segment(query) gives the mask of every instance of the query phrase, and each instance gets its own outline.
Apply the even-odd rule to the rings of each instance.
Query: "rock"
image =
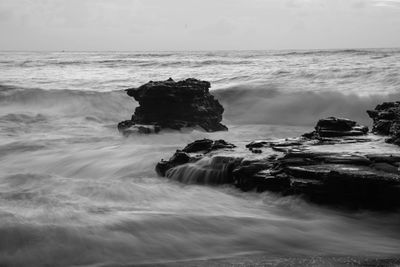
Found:
[[[180,165],[195,161],[194,158],[190,157],[189,154],[186,153],[178,149],[175,153],[168,161],[162,160],[156,165],[156,172],[161,176],[165,176],[168,170]]]
[[[324,144],[300,138],[274,142],[270,141],[259,141],[251,143],[248,155],[235,156],[234,145],[221,140],[214,141],[209,139],[198,140],[190,144],[182,151],[178,150],[169,161],[161,161],[157,166],[158,173],[169,178],[186,183],[213,184],[230,184],[243,191],[254,191],[258,192],[269,191],[280,193],[284,196],[293,195],[301,195],[306,199],[315,203],[357,209],[362,208],[382,210],[387,209],[395,209],[400,207],[400,154],[380,153],[371,154],[369,146],[365,149],[366,153],[361,151],[343,152],[333,152],[331,143]],[[253,150],[261,147],[268,156],[254,156]],[[279,143],[279,148],[285,148],[280,156],[270,153],[275,150]],[[337,141],[334,145],[348,146],[346,142]],[[342,129],[349,129],[344,124]],[[378,141],[370,146],[377,146]],[[357,124],[352,124],[348,127],[353,127]],[[229,157],[229,150],[233,155]],[[223,150],[223,155],[218,154]]]
[[[221,149],[231,149],[236,147],[236,146],[223,140],[222,139],[213,141],[214,140],[207,139],[203,139],[201,140],[197,140],[187,145],[182,151],[187,152],[185,153],[190,153],[203,151],[203,152],[207,153],[214,150]]]
[[[165,175],[168,178],[181,182],[188,184],[205,184],[209,185],[232,184],[233,182],[232,170],[241,160],[241,158],[238,158],[226,156],[215,156],[213,157],[200,159],[198,162],[194,163],[183,164],[168,170]]]
[[[221,131],[227,130],[227,127],[221,123],[224,110],[223,106],[209,93],[210,83],[206,81],[202,81],[192,78],[176,82],[170,78],[165,81],[149,82],[137,88],[126,89],[127,94],[139,102],[139,107],[136,108],[131,120],[122,122],[118,125],[118,129],[122,132],[129,130],[133,125],[151,125],[155,127],[159,130],[166,128],[178,130],[184,127],[195,127],[199,126],[208,132]]]
[[[245,148],[249,148],[250,150],[254,148],[261,148],[265,146],[270,144],[271,143],[266,141],[260,140],[255,140],[257,141],[253,141],[245,146],[247,147]]]
[[[368,127],[359,125],[353,120],[330,117],[318,121],[314,132],[303,135],[303,137],[278,140],[257,140],[246,145],[247,151],[236,149],[235,145],[221,140],[212,140],[208,139],[198,140],[188,145],[181,151],[177,151],[169,161],[161,161],[157,167],[160,174],[185,183],[191,182],[205,184],[230,184],[244,191],[274,191],[284,196],[293,195],[300,195],[304,198],[315,203],[331,205],[338,207],[385,210],[400,208],[400,153],[395,146],[386,145],[384,148],[378,135],[368,134]],[[400,145],[400,102],[386,102],[367,112],[374,121],[373,129],[374,133],[389,135],[388,142]]]
[[[376,106],[375,110],[368,110],[367,112],[369,116],[373,119],[373,126],[372,131],[377,134],[383,135],[387,135],[390,137],[386,141],[393,144],[400,145],[400,101],[395,102],[385,102],[382,104]]]
[[[375,163],[382,163],[380,162],[392,164],[399,162],[400,162],[400,153],[398,154],[382,153],[380,154],[366,154],[365,156],[370,160]]]
[[[354,121],[348,119],[332,117],[329,117],[324,119],[319,120],[316,126],[314,132],[304,134],[303,137],[311,139],[318,138],[333,137],[356,136],[366,135],[368,132],[368,127],[359,125]]]
[[[236,146],[223,140],[219,140],[201,139],[202,140],[197,140],[187,145],[184,149],[176,151],[172,157],[168,160],[161,160],[156,166],[156,172],[162,176],[166,176],[166,172],[174,167],[188,163],[192,163],[197,161],[203,157],[206,154],[212,151],[223,149],[231,149],[236,147]],[[199,156],[195,155],[190,155],[190,153],[196,153],[201,151],[203,154]]]
[[[260,149],[256,149],[250,148],[250,151],[253,153],[257,154],[261,154],[262,152],[262,150]]]

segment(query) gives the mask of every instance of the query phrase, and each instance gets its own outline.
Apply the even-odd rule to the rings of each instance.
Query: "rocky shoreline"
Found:
[[[368,128],[348,119],[332,117],[319,120],[314,131],[296,138],[272,141],[266,140],[256,140],[242,147],[222,140],[203,139],[192,142],[182,149],[175,152],[170,159],[160,161],[156,166],[156,170],[159,175],[185,183],[216,185],[225,184],[232,185],[243,191],[253,191],[260,192],[269,191],[278,193],[283,196],[298,195],[315,203],[354,209],[366,209],[387,210],[400,208],[400,148],[396,145],[400,145],[400,102],[388,102],[377,106],[374,110],[367,110],[368,115],[373,119],[372,133]],[[224,107],[209,93],[210,83],[192,78],[176,82],[171,78],[165,81],[150,82],[139,87],[126,90],[128,95],[140,103],[131,119],[118,124],[119,131],[125,135],[138,132],[147,134],[156,133],[164,129],[180,130],[187,127],[191,128],[198,127],[208,132],[229,130],[221,123]]]
[[[400,208],[400,151],[396,145],[384,143],[384,137],[368,132],[368,128],[360,125],[350,120],[332,117],[318,121],[314,132],[305,134],[297,138],[273,141],[259,140],[247,144],[245,149],[222,140],[202,139],[189,144],[181,150],[177,150],[169,160],[162,160],[156,165],[156,170],[159,175],[185,183],[206,184],[210,185],[229,184],[243,191],[253,191],[260,192],[269,191],[278,193],[283,196],[298,195],[311,202],[343,208],[358,209],[391,210]]]
[[[230,184],[244,191],[254,191],[259,192],[270,191],[279,193],[284,196],[293,195],[301,195],[306,199],[316,203],[357,209],[361,208],[382,210],[399,208],[400,204],[400,151],[392,147],[386,147],[387,152],[381,153],[384,144],[380,138],[372,135],[368,135],[361,137],[347,137],[323,139],[310,139],[303,137],[274,142],[260,140],[247,144],[248,154],[242,153],[238,157],[236,151],[237,147],[222,140],[213,141],[208,139],[198,140],[179,150],[168,160],[162,160],[157,164],[156,169],[159,175],[185,183],[207,184],[209,185]]]

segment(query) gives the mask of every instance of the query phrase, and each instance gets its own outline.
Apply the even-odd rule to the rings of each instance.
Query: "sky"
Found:
[[[57,51],[166,51],[197,50],[253,50],[298,49],[364,48],[385,47],[400,47],[400,0],[0,0],[0,50]]]

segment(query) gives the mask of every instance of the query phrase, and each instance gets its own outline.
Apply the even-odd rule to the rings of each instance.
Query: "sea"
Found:
[[[158,161],[169,158],[176,150],[195,140],[203,138],[221,139],[242,144],[257,139],[273,140],[298,136],[311,130],[319,118],[330,116],[348,117],[370,127],[371,123],[366,111],[385,101],[400,100],[400,49],[348,49],[342,50],[230,51],[158,52],[0,52],[0,266],[385,266],[400,266],[400,216],[398,212],[349,211],[314,205],[296,197],[284,197],[271,193],[242,192],[230,186],[197,185],[189,182],[185,184],[157,176],[155,166]],[[116,130],[117,123],[130,118],[138,104],[123,89],[137,87],[149,81],[165,80],[171,77],[175,80],[195,78],[212,82],[210,91],[225,107],[223,123],[229,127],[229,132],[206,133],[197,129],[181,131],[164,131],[158,134],[123,136]]]

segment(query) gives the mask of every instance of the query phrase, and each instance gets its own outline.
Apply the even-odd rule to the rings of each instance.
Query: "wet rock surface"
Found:
[[[230,184],[244,191],[249,191],[253,190],[259,192],[270,191],[279,193],[283,196],[294,195],[299,195],[312,202],[355,209],[374,209],[381,210],[400,208],[400,153],[394,145],[388,153],[382,146],[391,146],[382,142],[380,138],[374,135],[344,135],[336,137],[321,137],[320,132],[311,137],[302,137],[277,141],[263,140],[254,141],[241,148],[220,140],[213,141],[208,139],[195,141],[182,150],[178,150],[171,159],[159,163],[156,168],[159,174],[178,181],[188,183],[211,184]],[[346,132],[359,126],[352,122],[342,120],[334,123],[337,131],[339,126]],[[320,126],[325,129],[330,127],[331,118],[327,124],[317,123],[316,132]],[[247,153],[238,153],[239,149],[247,149]],[[228,145],[217,145],[213,147],[213,144],[230,144]]]
[[[348,119],[332,117],[329,117],[324,119],[319,120],[315,127],[315,131],[306,134],[303,136],[310,138],[340,137],[347,136],[360,136],[368,134],[368,127],[359,125],[354,121]]]
[[[140,132],[145,133],[157,132],[165,128],[179,130],[185,127],[199,127],[208,132],[221,131],[227,130],[227,127],[221,123],[224,110],[223,106],[209,93],[210,83],[192,78],[176,82],[171,78],[165,81],[151,81],[137,88],[127,89],[127,94],[139,102],[139,107],[136,108],[131,120],[121,122],[118,126],[119,131],[128,135],[133,127],[136,132],[137,125],[141,125],[141,127],[154,128],[157,131],[147,131],[143,128]]]
[[[377,134],[390,136],[386,141],[393,144],[400,145],[400,102],[386,102],[376,106],[375,110],[368,110],[367,112],[369,116],[373,119],[373,126],[372,131]]]
[[[231,148],[235,148],[236,146],[223,140],[218,140],[202,139],[193,142],[187,145],[182,151],[185,152],[190,153],[202,151],[206,153],[216,150],[225,148],[227,149]]]

